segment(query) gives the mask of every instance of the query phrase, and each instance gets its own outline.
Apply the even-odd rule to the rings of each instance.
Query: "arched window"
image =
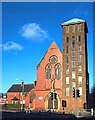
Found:
[[[61,71],[60,64],[57,64],[55,68],[55,79],[59,80],[61,77]]]
[[[51,67],[52,66],[48,65],[46,67],[46,79],[51,79]]]

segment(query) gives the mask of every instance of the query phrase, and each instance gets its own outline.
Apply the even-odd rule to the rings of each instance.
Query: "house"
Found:
[[[7,102],[7,94],[5,93],[6,94],[0,93],[0,105],[6,104]]]
[[[7,98],[8,104],[23,104],[24,106],[28,106],[30,102],[30,91],[34,89],[34,84],[22,84],[24,85],[20,84],[15,84],[11,86],[11,87],[7,92]]]

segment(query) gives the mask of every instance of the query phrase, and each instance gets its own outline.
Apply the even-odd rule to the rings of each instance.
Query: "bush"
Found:
[[[4,107],[8,109],[12,109],[17,108],[15,109],[20,109],[20,104],[5,104]]]

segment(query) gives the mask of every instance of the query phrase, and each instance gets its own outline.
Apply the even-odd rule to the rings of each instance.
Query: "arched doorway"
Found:
[[[46,111],[52,109],[53,109],[53,101],[51,97],[51,93],[50,93],[46,96],[45,101],[45,109]],[[54,108],[56,111],[60,111],[60,99],[58,95],[57,95],[56,99],[54,101]]]
[[[54,109],[58,109],[58,99],[54,99],[54,102],[51,98],[51,95],[48,100],[48,109],[53,109],[53,101],[54,103]]]

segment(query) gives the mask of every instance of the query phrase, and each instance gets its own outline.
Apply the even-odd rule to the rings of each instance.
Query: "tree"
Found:
[[[33,100],[33,99],[37,98],[36,97],[35,93],[31,93],[30,98],[30,104]]]

